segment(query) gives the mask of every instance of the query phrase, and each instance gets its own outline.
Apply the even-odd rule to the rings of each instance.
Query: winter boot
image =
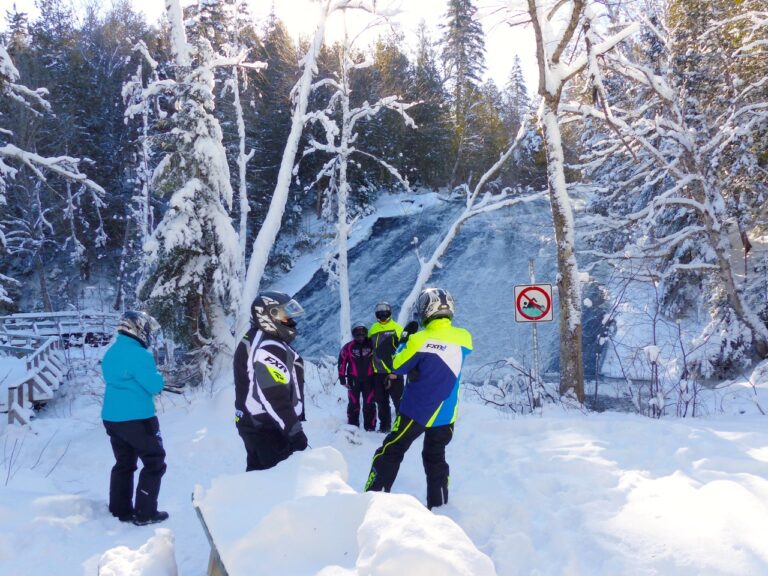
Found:
[[[132,519],[133,523],[137,526],[142,526],[162,522],[169,518],[168,512],[162,511],[156,511],[153,515],[147,516],[143,516],[137,515]]]

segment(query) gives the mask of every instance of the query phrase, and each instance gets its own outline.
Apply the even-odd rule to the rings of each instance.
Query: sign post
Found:
[[[532,382],[532,391],[534,408],[539,408],[541,404],[541,382],[539,374],[540,359],[537,326],[538,322],[553,321],[552,289],[550,284],[536,284],[535,277],[534,262],[532,258],[529,262],[530,285],[518,285],[514,287],[515,315],[516,322],[529,322],[532,327],[533,351]]]

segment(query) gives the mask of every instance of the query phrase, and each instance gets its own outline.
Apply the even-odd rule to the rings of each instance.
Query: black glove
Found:
[[[403,344],[407,342],[409,336],[414,333],[418,331],[419,325],[417,321],[411,320],[405,327],[400,337],[399,344]]]
[[[305,450],[308,446],[308,440],[304,432],[300,430],[300,431],[293,435],[288,438],[290,448],[292,452],[301,451]]]
[[[407,373],[407,379],[409,383],[414,382],[419,379],[419,371],[416,367]]]

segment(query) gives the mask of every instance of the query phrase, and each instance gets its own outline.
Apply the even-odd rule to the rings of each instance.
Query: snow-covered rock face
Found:
[[[446,288],[454,297],[456,304],[455,324],[469,329],[473,335],[475,352],[469,358],[465,376],[471,379],[474,370],[489,363],[511,357],[530,362],[532,355],[531,325],[515,323],[513,293],[515,284],[529,284],[528,259],[534,259],[537,282],[556,285],[556,270],[550,208],[545,200],[476,216],[465,223],[449,247],[439,269],[435,270],[428,285]],[[402,302],[413,286],[419,267],[411,242],[414,236],[418,237],[420,254],[427,258],[462,208],[462,204],[438,204],[419,215],[379,219],[368,238],[350,250],[350,294],[353,323],[362,322],[369,326],[375,321],[374,310],[376,303],[383,300],[392,303],[395,318]],[[311,358],[338,354],[338,294],[326,285],[327,274],[319,270],[312,279],[296,296],[308,314],[300,322],[296,346],[301,353]],[[557,322],[539,324],[542,369],[551,370],[558,361]],[[596,306],[585,311],[585,325],[600,311]]]

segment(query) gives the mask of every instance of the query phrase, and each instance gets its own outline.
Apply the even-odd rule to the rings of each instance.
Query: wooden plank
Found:
[[[229,576],[210,532],[205,521],[202,513],[199,507],[194,502],[194,493],[192,496],[192,501],[199,520],[204,530],[210,546],[210,552],[207,576]]]

